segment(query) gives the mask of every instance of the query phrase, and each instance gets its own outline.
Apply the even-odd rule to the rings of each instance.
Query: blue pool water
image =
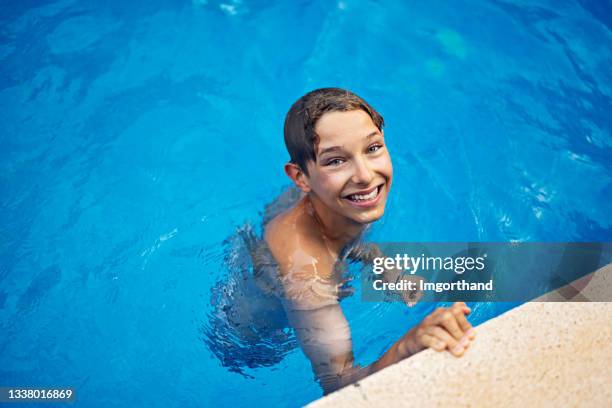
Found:
[[[0,386],[73,386],[80,406],[243,406],[254,402],[261,406],[298,406],[322,395],[306,359],[294,346],[278,351],[280,362],[252,367],[245,360],[232,370],[214,352],[211,299],[214,287],[239,265],[231,238],[237,228],[249,221],[259,230],[262,208],[288,184],[281,166],[288,159],[282,141],[282,120],[291,103],[306,91],[323,86],[347,87],[364,97],[383,114],[396,175],[385,218],[373,228],[370,239],[381,241],[610,241],[612,237],[612,6],[606,1],[537,1],[380,2],[368,1],[308,2],[195,0],[170,2],[12,1],[0,6]],[[422,304],[409,311],[401,305],[363,303],[355,295],[342,303],[352,328],[356,360],[367,365],[435,306]],[[514,306],[507,304],[476,304],[471,321],[476,325]]]

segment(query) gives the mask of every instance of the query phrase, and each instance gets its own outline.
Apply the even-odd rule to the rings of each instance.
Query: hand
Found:
[[[424,319],[418,326],[407,333],[403,350],[411,350],[413,354],[425,348],[431,348],[437,351],[442,351],[447,350],[456,357],[463,355],[470,345],[475,336],[475,331],[465,317],[472,310],[463,302],[456,302],[449,308],[438,308],[431,314]]]

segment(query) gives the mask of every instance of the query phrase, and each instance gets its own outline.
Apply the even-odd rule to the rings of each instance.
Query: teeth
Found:
[[[377,195],[378,191],[378,187],[370,193],[366,195],[356,195],[358,194],[350,195],[349,198],[353,201],[365,201],[374,199]]]

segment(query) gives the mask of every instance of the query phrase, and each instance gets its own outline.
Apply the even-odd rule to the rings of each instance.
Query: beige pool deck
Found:
[[[592,274],[591,278],[582,280],[511,310],[477,327],[477,338],[463,357],[455,358],[448,353],[439,353],[427,350],[365,378],[356,385],[349,386],[309,404],[310,408],[405,407],[612,407],[612,302],[597,302],[612,299],[612,263]]]

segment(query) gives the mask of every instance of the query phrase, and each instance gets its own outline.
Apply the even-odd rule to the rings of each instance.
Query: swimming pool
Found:
[[[0,55],[0,178],[0,385],[75,386],[80,406],[242,406],[248,403],[277,406],[299,406],[322,395],[306,359],[299,350],[291,347],[277,364],[234,372],[222,364],[207,343],[211,309],[211,290],[226,277],[233,233],[248,220],[258,229],[263,206],[288,185],[281,166],[287,158],[282,141],[282,120],[291,103],[307,90],[325,86],[343,86],[363,96],[383,114],[396,176],[384,219],[373,228],[369,239],[381,241],[608,241],[612,238],[611,183],[612,10],[607,2],[586,1],[540,2],[471,1],[442,5],[341,1],[337,2],[211,1],[163,2],[18,2],[1,6]],[[355,295],[342,303],[352,328],[357,362],[371,362],[406,330],[421,319],[433,305],[418,305],[413,312],[394,304],[363,304]],[[480,323],[513,306],[506,304],[478,304],[471,322]]]

